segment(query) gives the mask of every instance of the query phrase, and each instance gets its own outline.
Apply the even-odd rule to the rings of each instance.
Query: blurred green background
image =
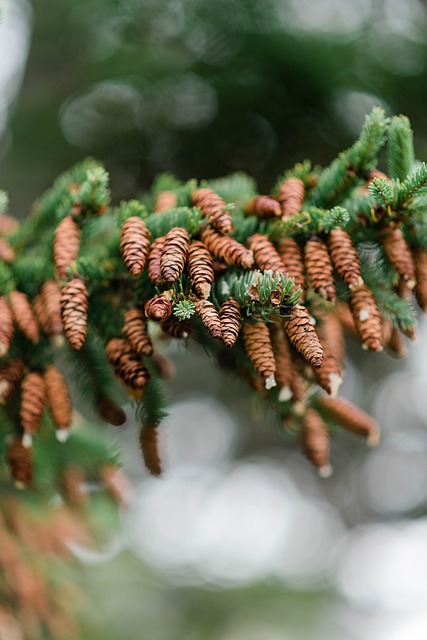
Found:
[[[164,480],[147,479],[135,447],[136,429],[130,424],[121,433],[111,430],[111,440],[123,446],[126,468],[134,482],[135,500],[110,551],[90,557],[83,552],[82,584],[95,600],[96,613],[108,639],[317,640],[424,640],[427,633],[425,602],[427,595],[427,477],[426,326],[421,324],[419,343],[399,365],[384,354],[361,354],[359,346],[350,344],[343,394],[371,412],[383,425],[383,445],[368,453],[363,443],[342,433],[333,442],[334,477],[320,482],[294,445],[257,419],[256,408],[196,350],[189,354],[170,345],[164,349],[175,361],[180,374],[169,390],[175,407],[164,429],[169,457]],[[131,0],[0,0],[4,20],[0,26],[0,186],[10,192],[12,213],[25,216],[32,202],[61,171],[88,154],[104,161],[110,173],[115,201],[144,191],[160,171],[171,171],[183,179],[221,176],[240,169],[257,178],[262,192],[269,189],[283,169],[307,157],[323,165],[352,142],[372,105],[382,104],[388,112],[408,115],[413,123],[417,158],[427,159],[427,2],[413,0]]]

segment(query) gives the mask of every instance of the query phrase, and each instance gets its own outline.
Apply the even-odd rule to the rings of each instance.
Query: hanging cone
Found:
[[[365,284],[360,288],[350,291],[349,302],[357,332],[362,342],[362,348],[374,351],[382,351],[382,326],[381,317],[373,295],[369,288]]]
[[[334,311],[336,316],[339,321],[341,326],[344,331],[353,337],[358,336],[353,316],[348,304],[346,303],[340,302],[334,306]]]
[[[150,375],[148,371],[143,365],[138,358],[127,341],[119,338],[114,338],[107,343],[106,350],[107,358],[114,368],[117,375],[133,390],[140,390],[146,387],[149,381]]]
[[[76,350],[80,350],[84,343],[87,330],[88,295],[85,283],[78,278],[74,278],[65,284],[61,291],[61,314],[64,333],[72,348]]]
[[[323,396],[317,400],[318,405],[322,408],[329,417],[335,421],[342,427],[357,435],[367,438],[369,446],[376,446],[379,441],[379,437],[380,433],[378,424],[367,414],[353,405],[339,398],[331,398],[327,396]]]
[[[195,299],[194,301],[195,311],[196,315],[200,318],[202,322],[208,330],[212,337],[216,339],[221,339],[222,335],[221,328],[221,323],[219,315],[213,303],[203,299]]]
[[[197,295],[202,298],[208,298],[210,294],[212,284],[214,280],[213,260],[211,255],[207,248],[201,241],[196,240],[191,243],[188,251],[187,264],[187,270],[189,275],[193,282],[193,287]]]
[[[293,371],[293,375],[290,384],[291,393],[292,415],[300,417],[305,415],[306,409],[306,397],[308,386],[307,382],[298,370],[294,367]]]
[[[106,396],[100,396],[97,401],[96,406],[98,412],[100,417],[106,422],[114,426],[122,426],[126,421],[126,415],[123,409],[112,400]]]
[[[413,254],[416,272],[416,278],[415,293],[418,304],[425,314],[427,311],[427,252],[422,248],[416,248]]]
[[[22,360],[16,358],[7,361],[0,367],[0,404],[4,406],[16,392],[24,374],[24,364]]]
[[[79,508],[83,507],[87,501],[87,492],[85,489],[86,478],[82,469],[77,466],[69,466],[62,471],[61,480],[62,494],[68,503]]]
[[[221,328],[222,342],[229,348],[233,347],[236,342],[242,326],[242,320],[240,307],[236,300],[231,298],[224,302],[220,308],[219,313]]]
[[[248,248],[252,250],[256,264],[261,270],[271,270],[271,271],[285,274],[286,268],[274,246],[265,235],[259,234],[254,234],[247,239]]]
[[[392,355],[397,358],[402,358],[407,355],[407,351],[403,341],[401,332],[397,329],[393,328],[390,336],[387,341],[384,341],[384,343],[391,354]]]
[[[41,291],[41,297],[45,307],[47,314],[49,330],[49,335],[54,336],[62,335],[63,331],[61,315],[61,289],[57,282],[48,279],[43,285]]]
[[[255,262],[252,252],[234,239],[228,236],[222,236],[213,229],[207,228],[201,232],[201,239],[213,256],[221,260],[230,266],[234,266],[246,269],[253,269]]]
[[[46,307],[42,298],[41,292],[34,297],[32,304],[32,309],[37,322],[41,329],[46,335],[50,335],[50,325]]]
[[[313,408],[308,408],[304,416],[301,426],[301,443],[303,452],[311,463],[318,468],[320,477],[329,477],[332,472],[332,468],[329,462],[329,435],[327,427],[325,423],[318,413]]]
[[[124,322],[123,333],[127,339],[135,353],[140,356],[150,356],[154,349],[147,331],[147,324],[144,312],[135,307],[127,311],[124,318]]]
[[[122,227],[120,245],[120,249],[126,266],[132,275],[137,276],[141,274],[146,264],[149,252],[151,235],[144,221],[139,216],[130,216],[124,223]]]
[[[171,284],[177,281],[183,273],[188,251],[190,239],[186,229],[178,227],[173,227],[166,235],[160,262],[160,268],[162,277],[165,282]]]
[[[101,469],[100,478],[107,491],[118,505],[125,505],[129,504],[132,491],[129,481],[121,469],[113,465],[109,465]]]
[[[307,286],[306,282],[303,255],[298,243],[292,238],[284,238],[278,242],[277,251],[285,267],[285,270],[288,276],[294,278],[295,285],[295,289],[299,286],[302,292],[301,302],[303,302]]]
[[[164,283],[163,278],[161,274],[160,263],[161,256],[163,252],[165,237],[159,237],[154,241],[150,247],[149,255],[148,260],[148,276],[151,281],[156,285],[160,285]]]
[[[21,397],[20,418],[22,427],[25,433],[31,435],[36,434],[39,428],[40,423],[46,404],[46,392],[44,379],[39,373],[33,372],[29,372],[25,377],[22,383],[21,392]]]
[[[342,229],[334,229],[330,231],[328,245],[330,254],[333,264],[341,279],[348,285],[350,289],[360,286],[363,282],[361,271],[360,262],[354,245],[348,233]]]
[[[384,230],[381,237],[384,250],[391,264],[401,278],[406,282],[407,286],[412,290],[415,286],[416,282],[415,265],[409,248],[404,238],[401,230],[389,224]]]
[[[58,430],[57,437],[59,441],[63,441],[67,438],[72,419],[72,406],[67,383],[64,376],[60,370],[53,365],[49,365],[44,374],[44,379],[46,391],[47,403],[51,413],[54,422]]]
[[[15,437],[9,444],[7,452],[7,462],[11,476],[15,481],[17,488],[22,489],[31,485],[33,481],[33,465],[32,448],[26,448],[22,445],[21,438]]]
[[[171,301],[170,300],[170,294],[167,292],[165,292],[156,296],[147,301],[144,306],[144,311],[147,318],[154,321],[160,322],[168,319],[171,315],[173,310]]]
[[[304,183],[299,178],[291,177],[284,180],[279,187],[277,199],[281,205],[282,213],[285,218],[288,218],[301,211],[305,196],[305,190]]]
[[[399,277],[399,280],[397,286],[395,287],[395,291],[400,298],[411,302],[412,300],[413,295],[414,291],[413,288],[409,287],[407,281]]]
[[[246,214],[258,217],[263,219],[266,218],[280,217],[282,215],[282,211],[280,203],[275,198],[264,195],[257,196],[254,196],[247,204],[245,208]]]
[[[327,248],[324,242],[318,238],[311,238],[306,242],[304,254],[306,271],[313,290],[324,298],[333,302],[336,300],[336,292],[333,273],[333,269]]]
[[[342,376],[344,353],[345,348],[341,325],[335,314],[328,314],[316,328],[319,339],[323,349],[323,365],[319,368],[315,369],[315,375],[317,383],[332,397],[336,396],[342,381]]]
[[[155,202],[154,210],[157,214],[169,209],[176,207],[178,202],[176,194],[172,191],[161,191],[157,196]]]
[[[58,275],[62,277],[66,275],[67,268],[77,259],[80,247],[80,240],[81,234],[79,226],[71,216],[67,216],[60,222],[55,231],[53,247],[53,258]]]
[[[9,304],[6,296],[0,296],[0,357],[4,357],[8,353],[13,333],[13,316],[12,311]]]
[[[190,336],[192,331],[190,322],[187,320],[180,321],[179,319],[172,315],[166,320],[161,323],[161,327],[165,334],[173,338],[180,339],[185,339]]]
[[[39,327],[28,297],[24,293],[14,290],[9,295],[9,302],[15,322],[26,338],[35,343],[39,342],[40,336]]]
[[[209,222],[216,231],[222,235],[227,235],[232,231],[233,227],[230,211],[224,210],[226,204],[213,190],[206,188],[201,188],[192,193],[191,200],[191,204],[199,208],[203,216],[208,218]]]
[[[13,248],[11,246],[5,239],[1,238],[0,239],[0,261],[3,261],[7,263],[12,263],[15,259],[15,252]]]
[[[267,324],[261,321],[252,323],[247,321],[243,325],[243,337],[246,352],[258,374],[264,378],[266,390],[276,386],[275,376],[276,365]]]
[[[294,346],[303,356],[307,362],[311,364],[314,368],[318,368],[322,366],[323,360],[323,350],[306,308],[301,305],[296,305],[289,311],[289,317],[283,320],[283,326],[288,336],[290,341]]]
[[[277,323],[269,325],[270,337],[276,365],[275,379],[279,390],[279,401],[286,401],[290,400],[292,396],[291,385],[291,381],[294,374],[294,369],[289,345],[285,336],[281,325]]]
[[[162,474],[162,467],[159,452],[158,433],[158,429],[157,425],[153,425],[145,422],[141,427],[139,437],[140,445],[145,465],[151,475],[158,476]]]

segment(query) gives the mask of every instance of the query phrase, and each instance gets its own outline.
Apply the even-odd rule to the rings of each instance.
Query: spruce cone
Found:
[[[61,314],[61,290],[58,284],[52,280],[48,280],[43,285],[41,291],[42,300],[45,306],[48,320],[49,331],[49,335],[57,336],[63,333]]]
[[[40,338],[39,327],[30,303],[26,294],[16,290],[9,293],[9,301],[13,316],[16,323],[22,332],[28,339],[34,343],[38,342]]]
[[[148,260],[148,275],[150,280],[156,285],[160,285],[164,283],[163,278],[161,274],[160,264],[161,254],[162,256],[165,241],[165,237],[159,237],[151,244]]]
[[[319,325],[317,328],[317,333],[323,349],[323,363],[321,367],[315,370],[315,375],[317,383],[329,394],[334,398],[337,394],[342,381],[342,376],[344,353],[344,340],[341,325],[335,314],[328,314]]]
[[[318,468],[320,477],[327,477],[331,475],[332,469],[329,463],[329,435],[327,427],[325,423],[318,413],[313,408],[307,408],[301,427],[301,443],[303,452],[311,463]]]
[[[290,350],[290,347],[284,334],[282,326],[278,324],[270,324],[269,326],[271,343],[274,354],[276,366],[276,371],[275,376],[276,382],[279,388],[279,401],[287,401],[291,399],[292,393],[291,383],[295,373]]]
[[[388,176],[386,174],[375,168],[373,168],[368,171],[368,176],[367,174],[365,185],[366,189],[372,181],[376,178],[381,178],[385,179],[389,181],[390,180]]]
[[[206,327],[213,338],[217,339],[221,339],[222,335],[220,318],[218,312],[212,303],[204,299],[195,299],[194,302],[196,315],[200,318],[202,322]]]
[[[271,343],[268,327],[266,323],[260,321],[255,323],[245,322],[243,326],[243,337],[246,352],[250,359],[255,369],[265,380],[265,387],[269,389],[276,386],[275,375],[276,369],[276,365]]]
[[[233,227],[231,216],[229,211],[224,211],[226,204],[215,192],[208,188],[201,188],[192,193],[191,200],[191,204],[199,208],[202,214],[209,219],[209,222],[216,231],[222,235],[227,235],[232,231]]]
[[[25,432],[31,435],[37,433],[44,410],[46,402],[46,392],[44,379],[39,373],[33,372],[29,372],[25,377],[22,383],[21,400],[20,414],[21,424]]]
[[[305,188],[303,183],[299,178],[291,177],[284,180],[280,185],[277,198],[281,206],[283,216],[287,218],[301,211],[305,196]]]
[[[413,253],[416,271],[416,280],[415,293],[418,304],[425,314],[427,311],[427,252],[421,248],[417,248]]]
[[[140,356],[150,356],[154,350],[147,329],[147,325],[145,315],[142,310],[135,307],[128,310],[125,315],[124,322],[123,332],[135,353]]]
[[[122,426],[126,421],[126,415],[123,409],[112,400],[105,396],[100,396],[97,401],[96,406],[100,417],[106,422],[112,425],[117,426]]]
[[[173,310],[172,305],[167,292],[165,292],[152,298],[145,303],[144,310],[146,317],[151,320],[159,322],[166,320],[171,316]]]
[[[128,480],[122,470],[113,465],[109,465],[101,469],[100,478],[108,492],[118,505],[122,504],[124,505],[128,504],[131,492],[131,488]]]
[[[22,445],[21,438],[16,437],[9,443],[7,454],[7,462],[12,478],[15,480],[17,488],[23,489],[31,485],[33,481],[33,463],[32,450],[31,448],[27,448]]]
[[[165,282],[171,284],[175,282],[183,273],[188,251],[190,239],[186,229],[178,227],[173,227],[166,235],[163,250],[160,261],[160,265],[161,275]]]
[[[322,366],[323,360],[323,350],[308,313],[305,307],[301,305],[296,305],[291,310],[288,318],[283,319],[283,326],[292,344],[314,368],[318,368]]]
[[[0,367],[0,404],[6,404],[15,393],[24,375],[24,364],[22,360],[16,358],[7,361]]]
[[[139,437],[140,445],[145,465],[150,474],[156,476],[161,475],[162,471],[161,461],[160,459],[158,441],[158,429],[157,425],[153,425],[145,422],[141,427]]]
[[[6,296],[0,296],[0,357],[4,357],[8,353],[13,333],[13,315]]]
[[[255,263],[253,253],[233,238],[226,236],[222,236],[213,229],[207,228],[201,232],[201,239],[213,256],[221,260],[230,266],[234,266],[246,269],[253,269]]]
[[[263,195],[255,196],[247,203],[245,209],[246,214],[256,216],[260,218],[267,218],[280,217],[282,214],[282,210],[279,202],[274,197]]]
[[[15,254],[14,250],[11,246],[5,239],[1,238],[0,239],[0,261],[3,261],[7,263],[12,263],[15,259]]]
[[[107,358],[114,368],[117,375],[128,385],[134,390],[140,390],[146,387],[149,381],[150,376],[148,371],[142,364],[127,342],[119,338],[114,338],[108,342],[106,349]]]
[[[368,446],[377,446],[379,439],[379,427],[372,417],[353,405],[339,398],[331,398],[327,396],[322,396],[317,402],[331,418],[335,421],[342,427],[356,434],[368,438]]]
[[[342,229],[335,229],[330,232],[328,244],[331,257],[336,270],[341,278],[350,288],[354,288],[363,284],[359,259],[356,250],[350,237],[347,232]]]
[[[87,329],[88,295],[85,283],[78,278],[74,278],[64,285],[61,291],[61,310],[62,322],[65,335],[72,348],[76,350],[80,350],[85,340]]]
[[[328,250],[324,242],[317,238],[313,238],[308,240],[305,246],[305,266],[309,280],[314,291],[326,299],[334,302],[336,298],[336,292],[333,274],[333,270],[329,255]]]
[[[204,298],[208,298],[210,294],[212,284],[214,280],[213,260],[211,255],[207,248],[201,241],[196,240],[191,243],[189,248],[187,260],[187,270],[189,275],[193,282],[193,287],[199,297]]]
[[[381,317],[373,295],[369,288],[365,284],[360,288],[350,291],[349,302],[357,332],[362,342],[363,349],[369,349],[373,351],[380,351],[383,349],[382,344],[382,326]]]
[[[249,248],[252,250],[256,264],[262,270],[268,270],[285,274],[286,269],[277,251],[274,246],[265,235],[256,233],[249,237],[247,241]]]
[[[160,326],[165,333],[169,336],[173,338],[180,339],[185,339],[190,336],[192,331],[190,322],[186,320],[181,321],[173,315],[166,320],[162,322]]]
[[[404,238],[401,230],[388,225],[382,235],[382,243],[386,254],[391,264],[401,278],[406,281],[407,286],[411,289],[415,288],[416,280],[415,267],[410,250]]]
[[[85,474],[81,468],[77,466],[68,466],[62,472],[61,477],[62,493],[66,500],[72,505],[78,507],[82,507],[87,500],[87,494],[84,487],[86,480]]]
[[[305,415],[306,409],[306,404],[305,399],[308,387],[308,383],[304,378],[299,371],[294,368],[294,374],[290,382],[291,394],[292,412],[294,416],[301,416]]]
[[[219,314],[221,325],[222,342],[229,348],[233,347],[236,342],[241,329],[242,323],[241,312],[240,307],[236,300],[231,298],[224,302],[219,310]]]
[[[80,238],[81,234],[79,226],[71,216],[67,216],[60,222],[55,231],[53,247],[53,257],[58,275],[62,277],[66,275],[66,271],[70,264],[77,259],[80,247]]]
[[[46,335],[50,335],[50,325],[46,307],[42,298],[41,292],[34,297],[32,304],[32,309],[35,317],[41,329]]]
[[[157,196],[155,201],[154,212],[160,213],[168,209],[176,207],[178,202],[176,194],[172,191],[161,191]]]
[[[56,434],[59,440],[66,438],[72,419],[72,406],[67,383],[64,376],[60,370],[53,365],[49,365],[44,374],[44,379],[46,391],[47,403],[54,421],[57,427],[61,432]]]
[[[388,350],[389,350],[394,357],[399,358],[403,358],[408,354],[403,341],[401,332],[397,329],[392,329],[391,334],[387,341],[384,341]]]
[[[304,298],[307,286],[305,276],[304,261],[302,252],[297,242],[292,238],[284,238],[278,242],[278,253],[285,267],[285,270],[288,276],[294,278],[295,288],[300,287],[302,292],[301,301],[302,303]]]
[[[150,233],[143,220],[137,216],[131,216],[123,224],[121,233],[120,248],[126,266],[133,276],[137,276],[141,274],[147,261],[150,244]]]

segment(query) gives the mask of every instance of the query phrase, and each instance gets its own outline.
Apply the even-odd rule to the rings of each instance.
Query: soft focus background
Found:
[[[165,344],[165,352],[173,358],[179,374],[169,387],[173,408],[162,430],[167,459],[165,476],[160,480],[148,478],[136,447],[137,428],[129,423],[122,431],[111,429],[112,443],[122,445],[125,467],[134,483],[131,511],[123,516],[123,529],[98,555],[76,546],[75,553],[82,559],[81,582],[94,601],[97,618],[105,625],[105,640],[148,638],[152,640],[424,640],[427,636],[427,381],[427,325],[421,324],[417,345],[408,345],[408,359],[397,363],[385,354],[364,354],[358,345],[350,344],[343,395],[367,409],[383,426],[381,447],[372,451],[356,438],[340,432],[332,444],[333,477],[322,481],[297,451],[297,444],[263,423],[239,386],[216,371],[203,352]],[[427,160],[427,3],[417,0],[85,0],[0,0],[0,186],[10,192],[12,213],[24,217],[34,199],[62,171],[88,154],[103,160],[111,174],[115,201],[144,191],[157,173],[168,169],[182,178],[220,176],[240,168],[256,177],[262,191],[271,188],[281,170],[306,157],[324,164],[356,137],[366,112],[379,103],[390,113],[408,114],[414,127],[417,158]]]

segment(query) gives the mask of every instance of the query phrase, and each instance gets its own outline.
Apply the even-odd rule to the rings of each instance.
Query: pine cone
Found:
[[[61,314],[61,289],[57,282],[48,279],[43,285],[41,290],[42,300],[46,309],[49,327],[49,335],[57,336],[63,333]]]
[[[328,250],[324,242],[317,238],[313,238],[308,240],[305,246],[305,266],[309,280],[314,291],[326,299],[334,302],[336,298],[336,292],[333,274],[333,270],[329,255]]]
[[[305,307],[301,305],[296,305],[291,310],[288,318],[283,319],[283,326],[292,344],[314,368],[318,368],[322,366],[323,360],[323,350],[314,328],[310,317]]]
[[[288,401],[292,398],[291,382],[295,372],[290,351],[290,347],[284,334],[282,326],[278,324],[270,324],[269,327],[271,343],[275,359],[276,367],[275,379],[279,389],[279,401]]]
[[[403,358],[408,354],[403,341],[401,332],[397,329],[392,329],[391,334],[386,342],[384,339],[384,343],[389,351],[394,357],[399,358]]]
[[[61,291],[61,314],[64,333],[72,348],[76,350],[80,350],[85,341],[87,329],[88,295],[85,283],[78,278],[74,278],[64,285]]]
[[[164,281],[171,284],[177,281],[183,273],[188,251],[190,239],[186,229],[178,227],[173,227],[166,235],[163,250],[160,261],[160,268],[162,277]]]
[[[390,181],[390,179],[386,174],[375,168],[371,168],[368,172],[366,179],[365,186],[366,190],[371,182],[376,178],[382,178],[388,180],[386,181]]]
[[[207,228],[201,232],[201,239],[213,256],[221,260],[230,266],[234,266],[246,269],[253,269],[255,262],[252,252],[234,239],[228,236],[222,236],[213,229]]]
[[[146,317],[151,320],[159,322],[166,320],[171,316],[173,310],[169,294],[165,292],[152,298],[145,303],[144,310]]]
[[[395,228],[391,225],[388,225],[382,234],[382,243],[386,254],[391,264],[401,278],[406,281],[407,286],[411,289],[415,288],[416,280],[415,267],[410,250],[403,236],[402,232],[399,228]]]
[[[13,315],[6,296],[0,296],[0,357],[4,357],[8,353],[13,333]]]
[[[147,325],[144,312],[135,307],[128,310],[125,315],[124,322],[123,333],[127,339],[135,353],[141,357],[144,356],[150,356],[153,351],[153,346],[148,334]]]
[[[236,342],[242,326],[242,320],[240,307],[236,300],[231,298],[224,302],[219,310],[219,314],[221,325],[222,342],[229,348],[233,347]]]
[[[39,327],[31,306],[27,296],[22,292],[14,290],[9,295],[9,301],[15,322],[26,338],[35,343],[39,342],[40,336]]]
[[[251,323],[246,321],[243,326],[243,337],[246,352],[250,359],[255,369],[265,380],[265,386],[268,390],[276,385],[275,377],[276,365],[267,324],[261,321]]]
[[[0,404],[6,404],[15,393],[24,375],[24,364],[22,360],[16,358],[7,361],[0,367]]]
[[[382,326],[381,317],[373,295],[369,288],[365,284],[359,288],[350,291],[349,302],[357,332],[362,342],[363,349],[369,349],[373,351],[382,351]]]
[[[294,366],[294,373],[290,383],[291,394],[292,414],[300,417],[305,415],[306,409],[306,398],[307,390],[309,385],[305,379],[298,370]]]
[[[200,318],[202,322],[206,327],[213,338],[217,339],[221,339],[222,335],[220,318],[218,312],[212,303],[204,299],[195,299],[194,302],[196,315]]]
[[[176,194],[172,191],[161,191],[157,196],[155,201],[154,212],[160,213],[168,209],[176,207],[178,202]]]
[[[332,474],[332,469],[329,463],[329,435],[327,427],[320,415],[313,408],[308,408],[304,416],[301,426],[301,443],[303,452],[311,463],[318,468],[320,477],[328,477]]]
[[[202,298],[208,298],[210,294],[212,284],[214,280],[213,260],[210,253],[204,244],[200,241],[195,240],[191,244],[189,248],[187,260],[187,270],[189,275],[193,282],[193,287],[197,295]]]
[[[248,247],[252,250],[256,264],[262,270],[271,270],[271,271],[285,274],[286,269],[277,251],[274,246],[265,235],[259,234],[254,234],[247,239]]]
[[[62,277],[66,275],[66,271],[70,264],[77,259],[80,247],[80,240],[81,234],[79,226],[71,216],[67,216],[60,222],[55,231],[53,247],[53,257],[58,275]]]
[[[128,505],[131,492],[131,488],[128,480],[122,470],[113,465],[109,465],[101,469],[100,478],[108,492],[118,505]]]
[[[278,242],[278,253],[285,267],[285,270],[288,276],[294,278],[295,285],[295,289],[299,286],[302,292],[301,301],[302,303],[304,298],[307,286],[305,276],[304,261],[302,252],[297,242],[292,238],[284,238]]]
[[[141,426],[139,437],[140,445],[145,465],[150,474],[156,476],[161,475],[162,471],[161,460],[160,460],[158,440],[158,426],[146,423]]]
[[[335,421],[342,427],[356,434],[368,438],[368,446],[377,446],[379,439],[379,426],[369,415],[353,405],[339,398],[332,398],[327,396],[323,396],[317,400],[318,405],[322,408],[329,417]]]
[[[1,238],[0,239],[0,260],[5,262],[8,263],[12,263],[15,259],[15,252],[13,248],[11,246],[5,239]]]
[[[418,304],[425,314],[427,311],[427,252],[421,248],[416,248],[413,254],[416,271],[416,280],[415,293]]]
[[[247,203],[245,209],[246,214],[256,216],[260,218],[267,218],[280,217],[282,214],[282,210],[279,202],[274,197],[263,195],[255,196]]]
[[[40,292],[34,298],[32,302],[32,309],[35,317],[41,329],[46,335],[50,335],[50,326],[49,319],[46,308]]]
[[[280,185],[277,198],[281,206],[283,216],[287,218],[301,211],[305,196],[305,190],[304,183],[299,178],[291,177],[284,180]]]
[[[179,319],[172,315],[166,320],[162,322],[160,326],[165,333],[169,336],[173,338],[180,339],[185,339],[190,336],[192,331],[190,322],[187,320],[180,321]]]
[[[344,353],[344,340],[340,323],[335,314],[328,314],[316,328],[319,339],[323,349],[323,365],[319,368],[315,369],[315,375],[317,383],[329,394],[334,398],[337,394],[342,381],[342,376]]]
[[[62,432],[56,434],[59,440],[66,438],[72,419],[72,406],[68,388],[65,378],[61,371],[53,365],[49,365],[44,374],[44,379],[46,391],[47,403],[56,426]]]
[[[126,421],[126,415],[123,409],[112,400],[105,396],[100,396],[97,401],[96,405],[99,415],[103,420],[109,424],[116,426],[122,426]]]
[[[139,216],[131,216],[123,224],[121,233],[120,248],[126,266],[133,276],[137,276],[141,274],[144,269],[148,257],[150,245],[150,239],[151,235],[144,221]]]
[[[39,373],[33,372],[29,372],[25,377],[22,383],[20,416],[22,427],[26,433],[32,435],[37,433],[45,407],[46,401],[46,392],[44,379]]]
[[[108,342],[106,349],[107,358],[114,368],[117,375],[128,385],[134,390],[140,390],[146,387],[149,381],[150,376],[148,371],[142,364],[127,341],[119,338],[114,338]]]
[[[24,447],[22,444],[21,438],[16,437],[9,443],[7,454],[7,462],[12,478],[15,480],[17,488],[23,489],[31,485],[33,481],[33,462],[32,449]]]
[[[203,216],[208,218],[209,222],[216,231],[222,235],[227,235],[232,231],[233,227],[231,216],[229,211],[224,211],[226,204],[215,192],[207,188],[201,188],[192,193],[191,200],[191,204],[199,208]]]
[[[62,471],[61,478],[62,494],[71,505],[78,507],[82,507],[87,501],[87,493],[84,486],[86,482],[86,477],[81,467],[75,466],[69,466]]]
[[[156,285],[160,285],[164,283],[164,280],[161,274],[160,264],[161,256],[162,255],[165,241],[165,237],[159,237],[151,244],[148,260],[148,276],[151,281]]]
[[[350,289],[360,286],[363,282],[361,274],[361,269],[359,259],[356,250],[350,237],[347,232],[342,229],[335,229],[330,232],[328,244],[331,257],[334,266],[342,280],[348,285]]]

